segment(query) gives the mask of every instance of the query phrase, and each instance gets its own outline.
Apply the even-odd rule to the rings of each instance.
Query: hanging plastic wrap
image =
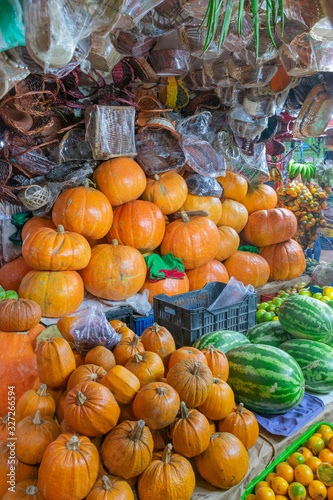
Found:
[[[116,28],[123,30],[129,30],[139,23],[142,18],[149,12],[160,4],[163,0],[128,0],[126,6],[122,12],[120,17],[116,24]]]
[[[177,122],[176,127],[177,132],[181,135],[194,135],[209,142],[213,141],[215,135],[210,128],[212,118],[212,114],[208,111],[203,111],[203,112],[181,120]]]
[[[239,105],[231,109],[229,113],[229,124],[232,131],[235,135],[252,140],[256,137],[260,135],[267,126],[268,122],[267,118],[256,119],[251,116],[245,112],[243,106]]]
[[[243,102],[244,111],[251,116],[255,118],[264,118],[272,116],[276,113],[276,103],[274,95],[262,95],[255,90],[257,89],[251,89],[246,92]]]
[[[175,30],[161,37],[152,51],[150,52],[149,57],[150,62],[154,70],[158,76],[180,76],[184,74],[189,70],[191,61],[191,56],[188,50],[184,48],[181,40],[178,35],[178,31]]]
[[[203,66],[206,73],[215,82],[217,86],[228,88],[236,85],[238,81],[231,77],[227,64],[227,61],[231,55],[229,52],[225,52],[222,57],[215,61],[205,61]]]
[[[242,104],[245,93],[246,92],[244,88],[238,86],[234,86],[224,87],[217,86],[216,93],[220,100],[223,105],[227,107],[233,107],[238,104]]]
[[[117,51],[121,54],[129,56],[137,57],[141,57],[147,55],[156,44],[157,38],[145,35],[141,33],[138,28],[134,28],[130,31],[125,31],[117,30],[112,33],[111,39],[114,46]]]
[[[206,177],[198,174],[190,174],[185,180],[188,188],[188,192],[193,195],[200,196],[211,196],[221,198],[224,192],[223,188],[215,178]]]
[[[263,65],[275,60],[278,55],[278,49],[281,44],[281,42],[278,37],[274,34],[275,47],[268,32],[267,28],[259,29],[259,38],[258,55],[256,58],[256,48],[257,44],[255,34],[252,34],[250,39],[245,48],[241,51],[241,56],[248,65],[254,67]]]
[[[333,72],[333,41],[326,41],[328,42],[314,40],[308,33],[298,37],[292,45],[283,45],[280,50],[280,57],[288,75],[295,76],[309,76],[318,72]]]
[[[238,13],[234,15],[230,23],[228,33],[225,40],[221,46],[226,50],[232,52],[239,52],[244,49],[250,40],[253,33],[253,17],[247,13],[248,12],[243,11],[242,18],[242,34],[243,35],[239,36],[238,31]],[[217,35],[219,38],[220,34],[218,29]]]
[[[153,10],[149,12],[138,22],[137,27],[141,33],[147,36],[155,37],[159,37],[166,33],[166,31],[155,26],[153,20],[153,16],[154,10]]]
[[[113,68],[123,59],[123,55],[117,52],[117,51],[111,42],[109,33],[105,35],[103,34],[93,33],[91,37],[91,41],[92,45],[89,54],[87,58],[91,65],[91,68],[100,71],[107,73],[110,73]]]
[[[211,144],[193,135],[183,135],[181,138],[181,144],[186,156],[186,167],[187,171],[197,173],[201,175],[215,178],[224,175],[226,168],[224,159],[211,145]]]
[[[195,59],[191,61],[190,69],[186,75],[183,80],[187,87],[188,88],[193,91],[208,90],[212,89],[216,87],[216,83],[212,77],[208,75],[203,65],[203,61],[199,59]]]
[[[316,23],[326,16],[320,0],[284,0],[284,16],[290,20],[294,20],[302,23],[309,29],[315,26]]]
[[[270,82],[277,71],[277,65],[268,65],[252,67],[248,65],[244,62],[240,60],[235,60],[235,58],[230,58],[228,61],[228,68],[230,76],[236,80],[241,85],[246,88],[256,87],[264,87]]]
[[[294,137],[301,139],[312,137],[318,137],[322,135],[328,125],[333,114],[333,99],[326,91],[326,85],[323,83],[314,87],[308,95],[304,102],[297,118],[294,123],[292,131]]]
[[[188,49],[190,53],[193,57],[197,57],[201,59],[205,59],[212,60],[219,58],[224,51],[227,55],[230,52],[218,48],[218,39],[214,39],[209,47],[205,52],[203,51],[207,34],[207,27],[200,28],[200,25],[186,25],[179,28],[179,36],[182,41],[183,45]]]
[[[59,144],[59,159],[60,163],[68,162],[74,160],[86,161],[93,160],[92,151],[89,142],[85,138],[85,131],[79,128],[75,128],[68,131],[63,137]]]
[[[30,73],[27,66],[23,62],[13,49],[0,53],[0,99],[6,95],[15,85],[17,83],[27,77]]]
[[[192,16],[188,14],[184,8],[184,6],[182,2],[178,0],[165,0],[157,6],[152,12],[153,25],[158,28],[167,31],[177,28],[185,24],[188,24],[192,22]]]

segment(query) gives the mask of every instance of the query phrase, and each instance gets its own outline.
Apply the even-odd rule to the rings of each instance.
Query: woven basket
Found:
[[[332,129],[328,129],[326,132],[326,138],[325,145],[328,150],[333,151],[333,127]]]
[[[131,58],[132,57],[127,59],[129,63],[133,69],[137,78],[141,80],[144,83],[158,83],[159,78],[151,66],[144,57]]]
[[[309,137],[318,137],[323,134],[328,124],[333,113],[333,101],[326,91],[325,84],[321,84],[314,87],[308,95],[293,126],[292,132],[294,137],[301,139]]]
[[[21,191],[18,195],[18,197],[25,207],[32,211],[40,208],[44,206],[49,202],[50,198],[50,193],[47,184],[43,186],[35,185],[31,185],[24,190]]]
[[[191,58],[190,54],[187,50],[177,49],[160,49],[158,50],[154,50],[150,53],[149,58],[152,66],[154,70],[158,76],[180,76],[189,71]]]

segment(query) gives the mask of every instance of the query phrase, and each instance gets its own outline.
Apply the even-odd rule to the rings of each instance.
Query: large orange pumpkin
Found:
[[[303,250],[297,242],[291,239],[284,242],[266,247],[260,248],[260,254],[268,263],[270,267],[270,274],[269,281],[280,281],[290,280],[299,277],[304,271],[306,267],[306,262]]]
[[[95,296],[115,301],[120,300],[125,300],[131,297],[141,289],[146,277],[146,264],[144,259],[138,250],[128,246],[118,245],[115,240],[112,245],[98,245],[92,249],[91,259],[88,265],[81,273],[86,289]]]
[[[66,388],[68,392],[70,390],[76,385],[80,383],[90,381],[100,383],[102,379],[106,374],[106,370],[100,366],[92,364],[82,364],[72,372],[68,380]]]
[[[155,430],[164,428],[174,421],[180,408],[180,399],[178,394],[170,385],[160,382],[154,382],[142,387],[135,397],[133,403],[133,411],[136,419],[143,419],[150,428]]]
[[[203,452],[209,446],[211,433],[209,421],[201,412],[195,409],[188,409],[182,400],[180,415],[173,422],[170,427],[172,437],[172,441],[175,451],[189,458],[196,456]]]
[[[141,167],[133,159],[127,158],[115,158],[102,163],[96,170],[94,174],[94,181],[97,182],[99,188],[106,196],[113,207],[116,207],[125,203],[138,199],[144,191],[146,187],[146,177]]]
[[[153,304],[154,295],[165,294],[168,296],[172,296],[189,292],[189,281],[187,275],[185,274],[183,279],[179,279],[169,278],[162,280],[154,282],[147,278],[142,287],[140,293],[145,290],[149,290],[149,295],[148,299],[151,304]]]
[[[36,414],[38,410],[42,416],[48,416],[53,417],[56,411],[56,403],[54,398],[52,394],[48,392],[46,384],[41,384],[38,389],[31,389],[25,392],[18,401],[16,407],[16,422],[19,422],[28,416],[32,416]]]
[[[224,190],[224,194],[225,198],[228,198],[240,202],[243,200],[247,193],[248,189],[248,184],[245,178],[238,174],[226,170],[226,174],[223,178],[222,176],[217,178],[217,181],[223,186]]]
[[[24,241],[27,236],[39,230],[39,229],[46,228],[56,229],[52,219],[41,217],[33,217],[27,221],[24,225],[22,229],[21,236],[22,241]]]
[[[158,354],[148,351],[146,351],[140,354],[136,354],[130,358],[126,364],[125,368],[135,375],[139,379],[141,388],[148,384],[152,382],[159,381],[163,378],[165,369],[162,361]]]
[[[245,227],[248,220],[248,213],[245,207],[240,203],[231,199],[226,198],[222,204],[222,215],[217,224],[219,226],[227,226],[232,227],[239,234]]]
[[[111,243],[114,239],[118,240],[119,244],[126,245],[136,248],[143,253],[151,251],[159,246],[163,239],[165,231],[165,223],[162,211],[153,203],[141,200],[136,200],[125,204],[115,209],[112,227],[107,236],[109,242]]]
[[[273,188],[266,184],[260,184],[256,186],[250,186],[246,195],[242,202],[248,211],[249,215],[256,211],[263,210],[269,210],[275,208],[277,203],[277,194]]]
[[[80,270],[87,266],[89,262],[91,254],[91,249],[86,239],[78,233],[68,232],[64,230],[63,226],[59,225],[57,229],[46,228],[40,229],[28,236],[25,240],[22,246],[22,253],[27,263],[34,269],[40,270],[61,271]]]
[[[155,203],[161,210],[163,214],[168,215],[177,212],[186,200],[188,189],[185,181],[181,175],[173,171],[170,171],[159,175],[157,174],[153,177],[148,179],[146,188],[141,199]]]
[[[224,263],[230,277],[232,276],[236,278],[236,280],[241,281],[245,286],[250,284],[254,287],[260,287],[267,283],[270,273],[270,269],[266,260],[262,257],[260,255],[249,252],[238,251],[227,259]]]
[[[217,197],[202,196],[198,196],[190,194],[188,194],[184,204],[180,210],[187,211],[192,211],[203,210],[209,212],[209,217],[216,225],[221,218],[222,212],[222,205],[220,199]]]
[[[291,239],[296,234],[297,228],[297,220],[293,212],[283,208],[275,208],[277,209],[263,210],[252,213],[249,218],[244,230],[244,235],[247,241],[252,245],[259,247],[264,247],[285,241]]]
[[[197,361],[206,364],[208,367],[206,358],[203,352],[194,347],[186,347],[186,346],[178,349],[173,352],[170,357],[168,365],[169,369],[178,363],[184,360],[189,360],[189,359]]]
[[[0,285],[6,290],[13,290],[18,292],[21,282],[24,277],[31,269],[27,264],[22,256],[21,256],[6,264],[0,269]]]
[[[165,235],[161,247],[161,254],[164,255],[171,253],[176,257],[180,258],[184,265],[185,269],[193,269],[205,264],[214,258],[218,250],[220,238],[216,225],[207,217],[194,217],[190,219],[185,212],[182,212],[182,218],[170,223],[166,228]]]
[[[0,330],[11,332],[22,332],[30,330],[38,325],[41,318],[41,307],[35,302],[30,300],[20,299],[6,299],[0,301]]]
[[[78,233],[85,237],[93,239],[103,238],[107,233],[111,226],[113,218],[113,212],[109,201],[103,193],[93,188],[89,187],[87,181],[84,186],[74,188],[66,190],[59,196],[54,205],[52,213],[52,219],[55,226],[62,225],[66,230]]]
[[[229,279],[228,273],[225,267],[222,263],[217,260],[212,260],[206,264],[195,269],[191,270],[187,272],[188,280],[189,278],[190,291],[202,289],[207,283],[216,282],[228,283]]]
[[[230,386],[224,381],[220,379],[214,378],[213,384],[213,388],[204,402],[198,409],[208,418],[213,419],[211,420],[216,421],[226,417],[232,411],[235,402],[234,398],[234,394]]]
[[[218,229],[220,238],[220,242],[218,251],[214,258],[220,261],[224,261],[236,252],[238,248],[240,243],[240,239],[238,234],[232,227],[228,226],[219,226]]]
[[[194,359],[185,359],[171,367],[167,375],[167,383],[173,387],[178,393],[182,402],[183,400],[188,407],[197,407],[203,404],[211,391],[213,386],[213,377],[211,372],[206,363],[199,362]]]
[[[46,317],[55,318],[70,314],[77,310],[84,298],[84,285],[82,279],[79,274],[75,271],[54,272],[50,271],[30,271],[22,280],[19,290],[19,296],[22,298],[33,300],[40,305],[42,312],[42,316]]]
[[[42,383],[54,388],[65,387],[71,374],[76,368],[75,358],[72,350],[67,341],[60,337],[49,339],[43,341],[39,344],[36,352],[37,360],[38,374]]]
[[[140,382],[138,378],[131,372],[124,367],[120,365],[116,365],[102,378],[101,383],[111,391],[119,405],[129,405],[133,400],[140,388]]]

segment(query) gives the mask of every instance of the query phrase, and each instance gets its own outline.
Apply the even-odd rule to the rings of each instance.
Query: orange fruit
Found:
[[[317,469],[316,473],[317,477],[324,485],[329,487],[333,486],[333,466],[328,463],[322,463]]]
[[[322,462],[321,461],[319,458],[312,456],[314,457],[311,457],[307,460],[306,460],[305,464],[309,466],[312,470],[314,474],[315,474],[318,467]]]
[[[275,500],[288,500],[286,496],[280,495],[276,495]]]
[[[271,473],[269,473],[264,480],[268,482],[270,487],[272,487],[272,480],[278,475],[274,472]]]
[[[329,437],[328,443],[328,447],[332,452],[333,450],[333,435],[330,439]]]
[[[287,481],[283,478],[279,476],[276,475],[272,480],[271,485],[271,487],[275,493],[276,494],[282,495],[286,495],[288,491],[288,487],[289,485]]]
[[[289,485],[288,492],[288,494],[290,498],[290,500],[305,500],[306,494],[306,490],[304,486],[297,482],[294,482]]]
[[[259,481],[255,487],[255,494],[260,488],[265,487],[269,488],[269,483],[266,481],[260,481],[260,483]]]
[[[295,480],[300,483],[304,486],[308,486],[313,479],[314,479],[314,475],[312,470],[308,465],[302,464],[296,467],[294,472],[295,474]]]
[[[276,471],[277,475],[283,478],[289,483],[293,482],[294,478],[294,470],[291,466],[291,465],[286,462],[280,462],[276,467]]]
[[[327,500],[333,500],[333,485],[331,488],[330,486],[327,490]]]
[[[333,436],[333,429],[329,426],[325,424],[322,424],[317,430],[322,436],[324,442],[328,441],[329,438]]]
[[[254,494],[250,494],[246,496],[245,500],[256,500],[256,496]]]
[[[306,460],[312,456],[313,456],[313,453],[309,449],[305,447],[302,447],[298,449],[297,452],[303,455],[305,459]]]
[[[309,494],[312,500],[321,500],[326,499],[327,495],[327,488],[321,481],[315,480],[309,484],[308,489]]]
[[[322,434],[318,432],[317,432],[312,435],[314,436],[321,437],[322,439]]]
[[[297,466],[298,465],[305,463],[305,457],[301,454],[297,452],[295,452],[287,459],[288,463],[295,469]]]
[[[319,453],[318,457],[323,463],[327,463],[331,465],[333,465],[333,452],[328,449],[329,448],[325,448]]]
[[[314,455],[318,455],[321,450],[324,449],[325,445],[324,441],[323,441],[322,437],[318,436],[319,435],[314,435],[310,437],[307,442],[307,447],[311,450]]]
[[[256,491],[256,500],[275,500],[275,494],[273,490],[271,488],[267,487],[263,487]]]

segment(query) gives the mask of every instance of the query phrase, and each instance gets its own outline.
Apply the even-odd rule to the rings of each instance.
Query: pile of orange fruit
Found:
[[[246,500],[333,500],[333,430],[330,426],[323,424],[317,430],[299,449],[288,457],[286,461],[280,463],[276,466],[275,471],[268,474],[264,481],[257,483],[254,494],[247,495]]]

